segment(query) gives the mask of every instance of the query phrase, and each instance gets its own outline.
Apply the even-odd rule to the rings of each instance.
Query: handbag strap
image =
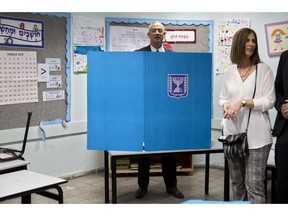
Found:
[[[256,68],[255,81],[254,94],[253,92],[252,100],[254,98],[256,90],[257,78],[257,71],[258,67],[257,66],[258,66],[256,63]],[[250,107],[249,112],[247,124],[246,131],[247,132],[250,119],[251,111],[252,110]]]

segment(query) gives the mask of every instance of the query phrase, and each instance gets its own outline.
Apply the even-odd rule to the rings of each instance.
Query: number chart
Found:
[[[38,102],[38,92],[37,69],[37,56],[36,52],[32,51],[0,51],[0,105],[27,103]]]

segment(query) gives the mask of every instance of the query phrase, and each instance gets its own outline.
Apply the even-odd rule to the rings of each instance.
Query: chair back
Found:
[[[8,155],[10,156],[0,158],[0,162],[9,161],[19,159],[23,159],[23,157],[22,157],[25,151],[27,139],[30,125],[31,115],[32,117],[32,112],[28,112],[28,116],[27,119],[25,132],[22,147],[22,149],[20,150],[8,148],[0,148],[0,152],[3,153],[5,153],[5,156]]]

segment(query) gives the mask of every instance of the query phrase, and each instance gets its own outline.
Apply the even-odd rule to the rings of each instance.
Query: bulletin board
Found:
[[[149,39],[146,34],[148,31],[148,26],[156,19],[134,19],[112,18],[106,18],[105,22],[106,28],[106,51],[132,51],[149,45]],[[213,35],[214,21],[210,20],[167,20],[157,19],[157,21],[161,22],[167,31],[174,30],[195,30],[196,39],[196,43],[169,43],[173,51],[178,52],[196,52],[213,53]],[[128,28],[121,31],[121,27],[131,27],[131,31]],[[115,31],[112,29],[116,27],[120,27]],[[132,42],[136,46],[130,46]],[[129,47],[124,45],[130,43]],[[138,30],[137,34],[134,33]],[[113,48],[114,44],[116,48]]]
[[[55,59],[60,60],[58,63],[59,69],[55,70],[50,69],[50,76],[61,77],[61,81],[58,86],[48,86],[46,82],[36,82],[36,88],[38,92],[38,98],[36,96],[34,101],[30,100],[20,103],[4,104],[0,105],[0,130],[19,128],[25,127],[28,112],[32,112],[32,116],[30,126],[38,126],[41,122],[44,124],[52,124],[61,120],[70,121],[70,57],[70,15],[62,13],[48,13],[44,14],[32,13],[0,13],[0,17],[9,18],[17,20],[28,20],[39,22],[43,29],[43,33],[40,45],[29,44],[22,46],[13,46],[4,44],[0,44],[0,52],[22,53],[22,55],[31,55],[30,64],[37,67],[41,64],[47,63],[47,59]],[[57,96],[57,92],[63,92],[63,99],[57,101],[57,98],[50,100],[43,101],[50,94],[50,99],[53,97],[53,91],[55,91]],[[11,37],[14,41],[16,45],[15,39]],[[44,96],[43,92],[48,94]]]

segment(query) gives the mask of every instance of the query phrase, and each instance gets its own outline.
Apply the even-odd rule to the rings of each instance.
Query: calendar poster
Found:
[[[111,26],[110,29],[110,38],[109,51],[133,51],[148,45],[149,43],[149,39],[147,35],[147,27],[143,28],[144,27],[133,27],[127,26],[129,27],[123,26]]]
[[[37,71],[37,59],[36,52],[32,51],[0,51],[0,105],[16,104],[25,103],[38,102],[38,94]]]

